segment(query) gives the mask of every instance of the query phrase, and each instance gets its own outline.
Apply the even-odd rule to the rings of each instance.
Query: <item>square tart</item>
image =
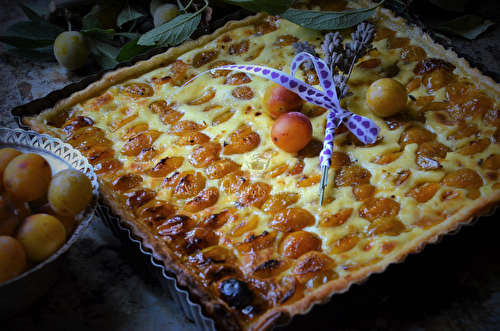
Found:
[[[294,53],[291,43],[299,41],[313,44],[321,57],[324,33],[303,28],[281,18],[261,14],[229,23],[214,33],[172,48],[145,61],[106,73],[102,78],[36,115],[23,117],[22,122],[34,130],[60,138],[77,148],[88,158],[99,178],[102,201],[141,242],[202,308],[203,314],[213,319],[218,330],[266,330],[289,321],[294,315],[308,312],[314,304],[320,303],[396,263],[479,216],[492,211],[500,200],[498,171],[500,162],[500,86],[450,50],[445,49],[419,28],[381,7],[367,20],[377,28],[372,49],[356,63],[349,81],[351,95],[340,102],[343,108],[372,120],[382,129],[376,142],[366,146],[342,125],[337,129],[324,204],[319,206],[318,186],[321,172],[319,160],[328,110],[306,103],[301,110],[312,121],[313,138],[305,148],[295,153],[284,152],[273,144],[270,133],[274,120],[262,101],[271,81],[236,71],[216,70],[198,76],[185,86],[180,87],[198,74],[228,64],[250,64],[271,67],[289,73]],[[409,95],[407,106],[401,113],[388,117],[376,116],[366,106],[366,92],[371,83],[386,76],[396,79],[405,86]],[[318,85],[317,73],[301,69],[295,76],[312,85]],[[352,29],[340,31],[345,41],[350,41]]]

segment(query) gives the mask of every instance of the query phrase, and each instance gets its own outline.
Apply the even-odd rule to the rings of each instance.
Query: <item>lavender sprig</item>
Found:
[[[364,51],[360,48],[359,50],[360,52],[365,52],[370,49],[372,47],[371,43],[373,39],[374,35],[376,31],[374,26],[369,23],[363,22],[358,25],[357,30],[353,33],[351,34],[353,41],[358,41],[360,44],[364,49]],[[359,53],[358,56],[361,57],[365,55],[367,53]]]
[[[343,44],[343,38],[339,32],[331,32],[327,34],[321,48],[324,54],[324,60],[330,68],[335,81],[337,84],[337,92],[340,99],[348,96],[349,87],[347,85],[347,81],[354,64],[357,60],[365,55],[372,47],[371,42],[375,33],[375,29],[373,25],[368,23],[362,22],[357,27],[356,31],[350,35],[354,41]],[[335,78],[345,76],[347,79]]]
[[[353,41],[346,44],[345,49],[345,57],[348,59],[353,61],[348,64],[349,68],[356,60],[365,56],[372,47],[371,43],[373,39],[375,32],[374,26],[368,23],[363,22],[359,24],[356,31],[351,34]]]
[[[344,53],[343,38],[338,31],[334,33],[328,33],[325,37],[325,39],[321,47],[323,51],[324,55],[324,60],[329,67],[333,75],[337,74],[339,69],[338,64],[342,63],[344,57]]]

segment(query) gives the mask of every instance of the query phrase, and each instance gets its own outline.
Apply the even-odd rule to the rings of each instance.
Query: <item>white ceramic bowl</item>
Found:
[[[53,175],[62,170],[70,168],[78,169],[86,174],[92,182],[93,194],[91,202],[84,211],[77,215],[77,225],[73,234],[61,248],[48,259],[17,277],[0,284],[0,320],[5,319],[17,313],[31,305],[44,295],[55,282],[63,267],[68,252],[71,247],[78,239],[89,225],[94,215],[98,200],[98,184],[96,175],[85,157],[70,145],[47,135],[19,129],[0,128],[0,148],[10,147],[25,152],[32,152],[43,156],[50,164]]]

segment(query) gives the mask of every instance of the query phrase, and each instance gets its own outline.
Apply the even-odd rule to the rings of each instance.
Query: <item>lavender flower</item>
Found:
[[[337,69],[337,63],[340,63],[343,59],[344,48],[343,43],[343,38],[338,31],[334,33],[331,32],[326,35],[323,43],[321,47],[323,51],[324,55],[324,61],[329,67],[333,74]]]
[[[307,41],[302,42],[292,43],[292,46],[296,55],[302,52],[305,52],[312,55],[316,57],[318,57],[318,55],[316,51],[315,50],[315,46],[310,44],[309,45]],[[314,66],[312,60],[308,60],[304,62],[304,67],[306,70],[310,70],[314,69]]]
[[[358,25],[356,32],[352,33],[351,36],[353,40],[359,42],[360,47],[358,51],[358,58],[364,56],[367,50],[371,49],[371,43],[375,34],[375,30],[374,26],[368,23],[363,22]]]
[[[356,31],[350,35],[354,41],[343,44],[343,38],[338,31],[334,33],[331,32],[327,34],[321,48],[324,54],[324,61],[329,67],[335,81],[339,100],[349,95],[349,88],[347,83],[352,67],[357,60],[365,55],[372,46],[371,44],[375,31],[374,26],[368,23],[362,22],[357,27]]]

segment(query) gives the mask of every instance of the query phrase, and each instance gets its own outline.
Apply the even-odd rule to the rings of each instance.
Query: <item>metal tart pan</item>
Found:
[[[165,268],[161,262],[155,260],[150,252],[145,249],[140,240],[135,239],[132,232],[121,224],[121,220],[112,214],[108,208],[101,203],[97,206],[96,213],[103,222],[122,243],[126,247],[137,253],[136,257],[142,262],[146,262],[151,273],[160,283],[165,292],[170,295],[173,300],[187,317],[195,323],[197,328],[202,331],[216,331],[213,319],[204,316],[199,304],[191,300],[188,289],[183,288],[178,285],[177,280],[166,273]],[[51,92],[45,97],[17,107],[11,110],[11,114],[19,126],[27,129],[28,127],[22,124],[22,117],[37,115],[45,109],[53,107],[59,100],[69,97],[73,92],[82,90],[92,83],[98,81],[106,73],[122,67],[130,66],[140,61],[144,61],[167,50],[169,48],[155,48],[126,62],[121,63],[112,69],[104,70],[94,75],[85,78],[79,82],[67,86],[62,89]],[[464,58],[473,67],[477,68],[484,74],[500,83],[500,74],[491,71],[483,64],[474,61],[471,57],[449,44],[447,40],[441,37],[423,25],[415,16],[399,11],[395,7],[385,6],[394,11],[397,15],[418,26],[436,42],[447,49],[451,49],[460,57]],[[244,9],[209,24],[210,26],[197,29],[191,38],[195,38],[212,32],[229,21],[242,19],[252,13]],[[476,223],[477,217],[459,226],[447,235],[458,233],[462,226]],[[426,244],[435,244],[440,242],[444,235],[435,238]],[[283,327],[291,323],[293,318],[282,324],[276,326]],[[425,245],[413,254],[421,253]],[[305,315],[316,306],[311,306]],[[330,299],[318,305],[327,304]]]
[[[215,331],[215,327],[213,319],[204,316],[199,305],[191,300],[187,289],[181,288],[178,284],[176,279],[167,274],[165,268],[162,263],[155,260],[152,254],[143,246],[141,241],[134,238],[132,232],[121,224],[121,219],[113,215],[110,210],[101,203],[97,209],[97,212],[103,222],[122,243],[126,247],[137,253],[136,258],[140,259],[146,263],[151,273],[160,283],[162,287],[189,319],[195,323],[198,330],[203,331]]]

